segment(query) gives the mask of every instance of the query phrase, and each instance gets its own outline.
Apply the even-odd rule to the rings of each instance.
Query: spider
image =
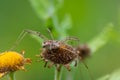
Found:
[[[68,41],[72,40],[71,41],[75,40],[73,41],[78,41],[79,44],[79,39],[75,37],[66,37],[65,39],[61,40],[54,40],[52,35],[50,31],[48,30],[52,38],[51,40],[46,38],[46,37],[39,32],[27,29],[23,31],[23,32],[17,40],[16,45],[20,42],[25,35],[26,33],[38,36],[39,37],[44,40],[42,44],[41,43],[42,47],[40,55],[36,55],[40,57],[41,57],[42,60],[46,62],[45,63],[44,67],[46,67],[48,62],[49,62],[51,63],[47,66],[50,67],[53,65],[55,65],[56,66],[58,71],[59,71],[59,66],[57,65],[61,65],[65,66],[65,69],[66,67],[68,71],[72,70],[70,68],[70,63],[74,61],[75,62],[74,66],[77,66],[77,61],[80,57],[80,59],[82,58],[84,54],[82,53],[86,53],[84,51],[81,53],[82,50],[84,50],[84,48],[82,48],[78,46],[79,47],[74,47],[71,45],[67,44],[67,40]],[[15,47],[14,45],[13,48]]]

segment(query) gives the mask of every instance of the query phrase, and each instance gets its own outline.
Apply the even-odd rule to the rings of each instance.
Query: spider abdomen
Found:
[[[73,61],[77,56],[75,53],[75,52],[72,47],[68,46],[65,47],[67,48],[61,48],[61,47],[57,49],[47,50],[43,51],[43,53],[42,54],[45,59],[49,60],[54,63],[57,64],[67,64]]]

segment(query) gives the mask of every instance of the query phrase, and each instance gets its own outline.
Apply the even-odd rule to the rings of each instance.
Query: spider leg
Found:
[[[9,50],[13,50],[21,41],[26,35],[26,32],[24,31],[22,31],[18,37],[16,41],[13,45]]]
[[[25,29],[24,32],[27,32],[29,34],[36,35],[44,40],[48,40],[45,36],[40,33],[40,32],[27,29]]]
[[[60,72],[62,65],[58,64],[55,64],[55,66],[58,72]]]
[[[70,64],[65,64],[64,67],[67,67],[65,68],[69,71],[71,71]]]
[[[75,60],[75,63],[74,65],[76,68],[77,64],[77,60]]]
[[[51,68],[54,64],[52,61],[48,66],[48,68]]]
[[[77,41],[79,45],[80,40],[78,39],[80,38],[74,37],[67,37],[63,40],[60,41],[63,42],[63,43],[69,41]]]
[[[45,66],[46,68],[48,61],[49,60],[45,60],[44,68]]]
[[[48,40],[45,36],[40,33],[40,32],[27,29],[26,29],[22,31],[18,37],[15,43],[14,44],[9,50],[13,50],[21,41],[26,35],[27,34],[29,34],[37,36],[44,40]]]

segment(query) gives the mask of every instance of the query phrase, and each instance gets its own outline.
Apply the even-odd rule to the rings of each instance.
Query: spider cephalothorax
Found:
[[[60,47],[60,42],[56,40],[46,40],[48,41],[44,41],[42,44],[42,47],[48,50],[56,49]]]

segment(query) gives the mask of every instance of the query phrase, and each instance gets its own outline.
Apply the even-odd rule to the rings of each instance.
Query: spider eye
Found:
[[[43,43],[42,47],[45,48],[45,45]]]
[[[43,44],[46,44],[46,42],[43,42]]]
[[[45,48],[46,44],[46,42],[43,42],[42,45],[43,48]]]

